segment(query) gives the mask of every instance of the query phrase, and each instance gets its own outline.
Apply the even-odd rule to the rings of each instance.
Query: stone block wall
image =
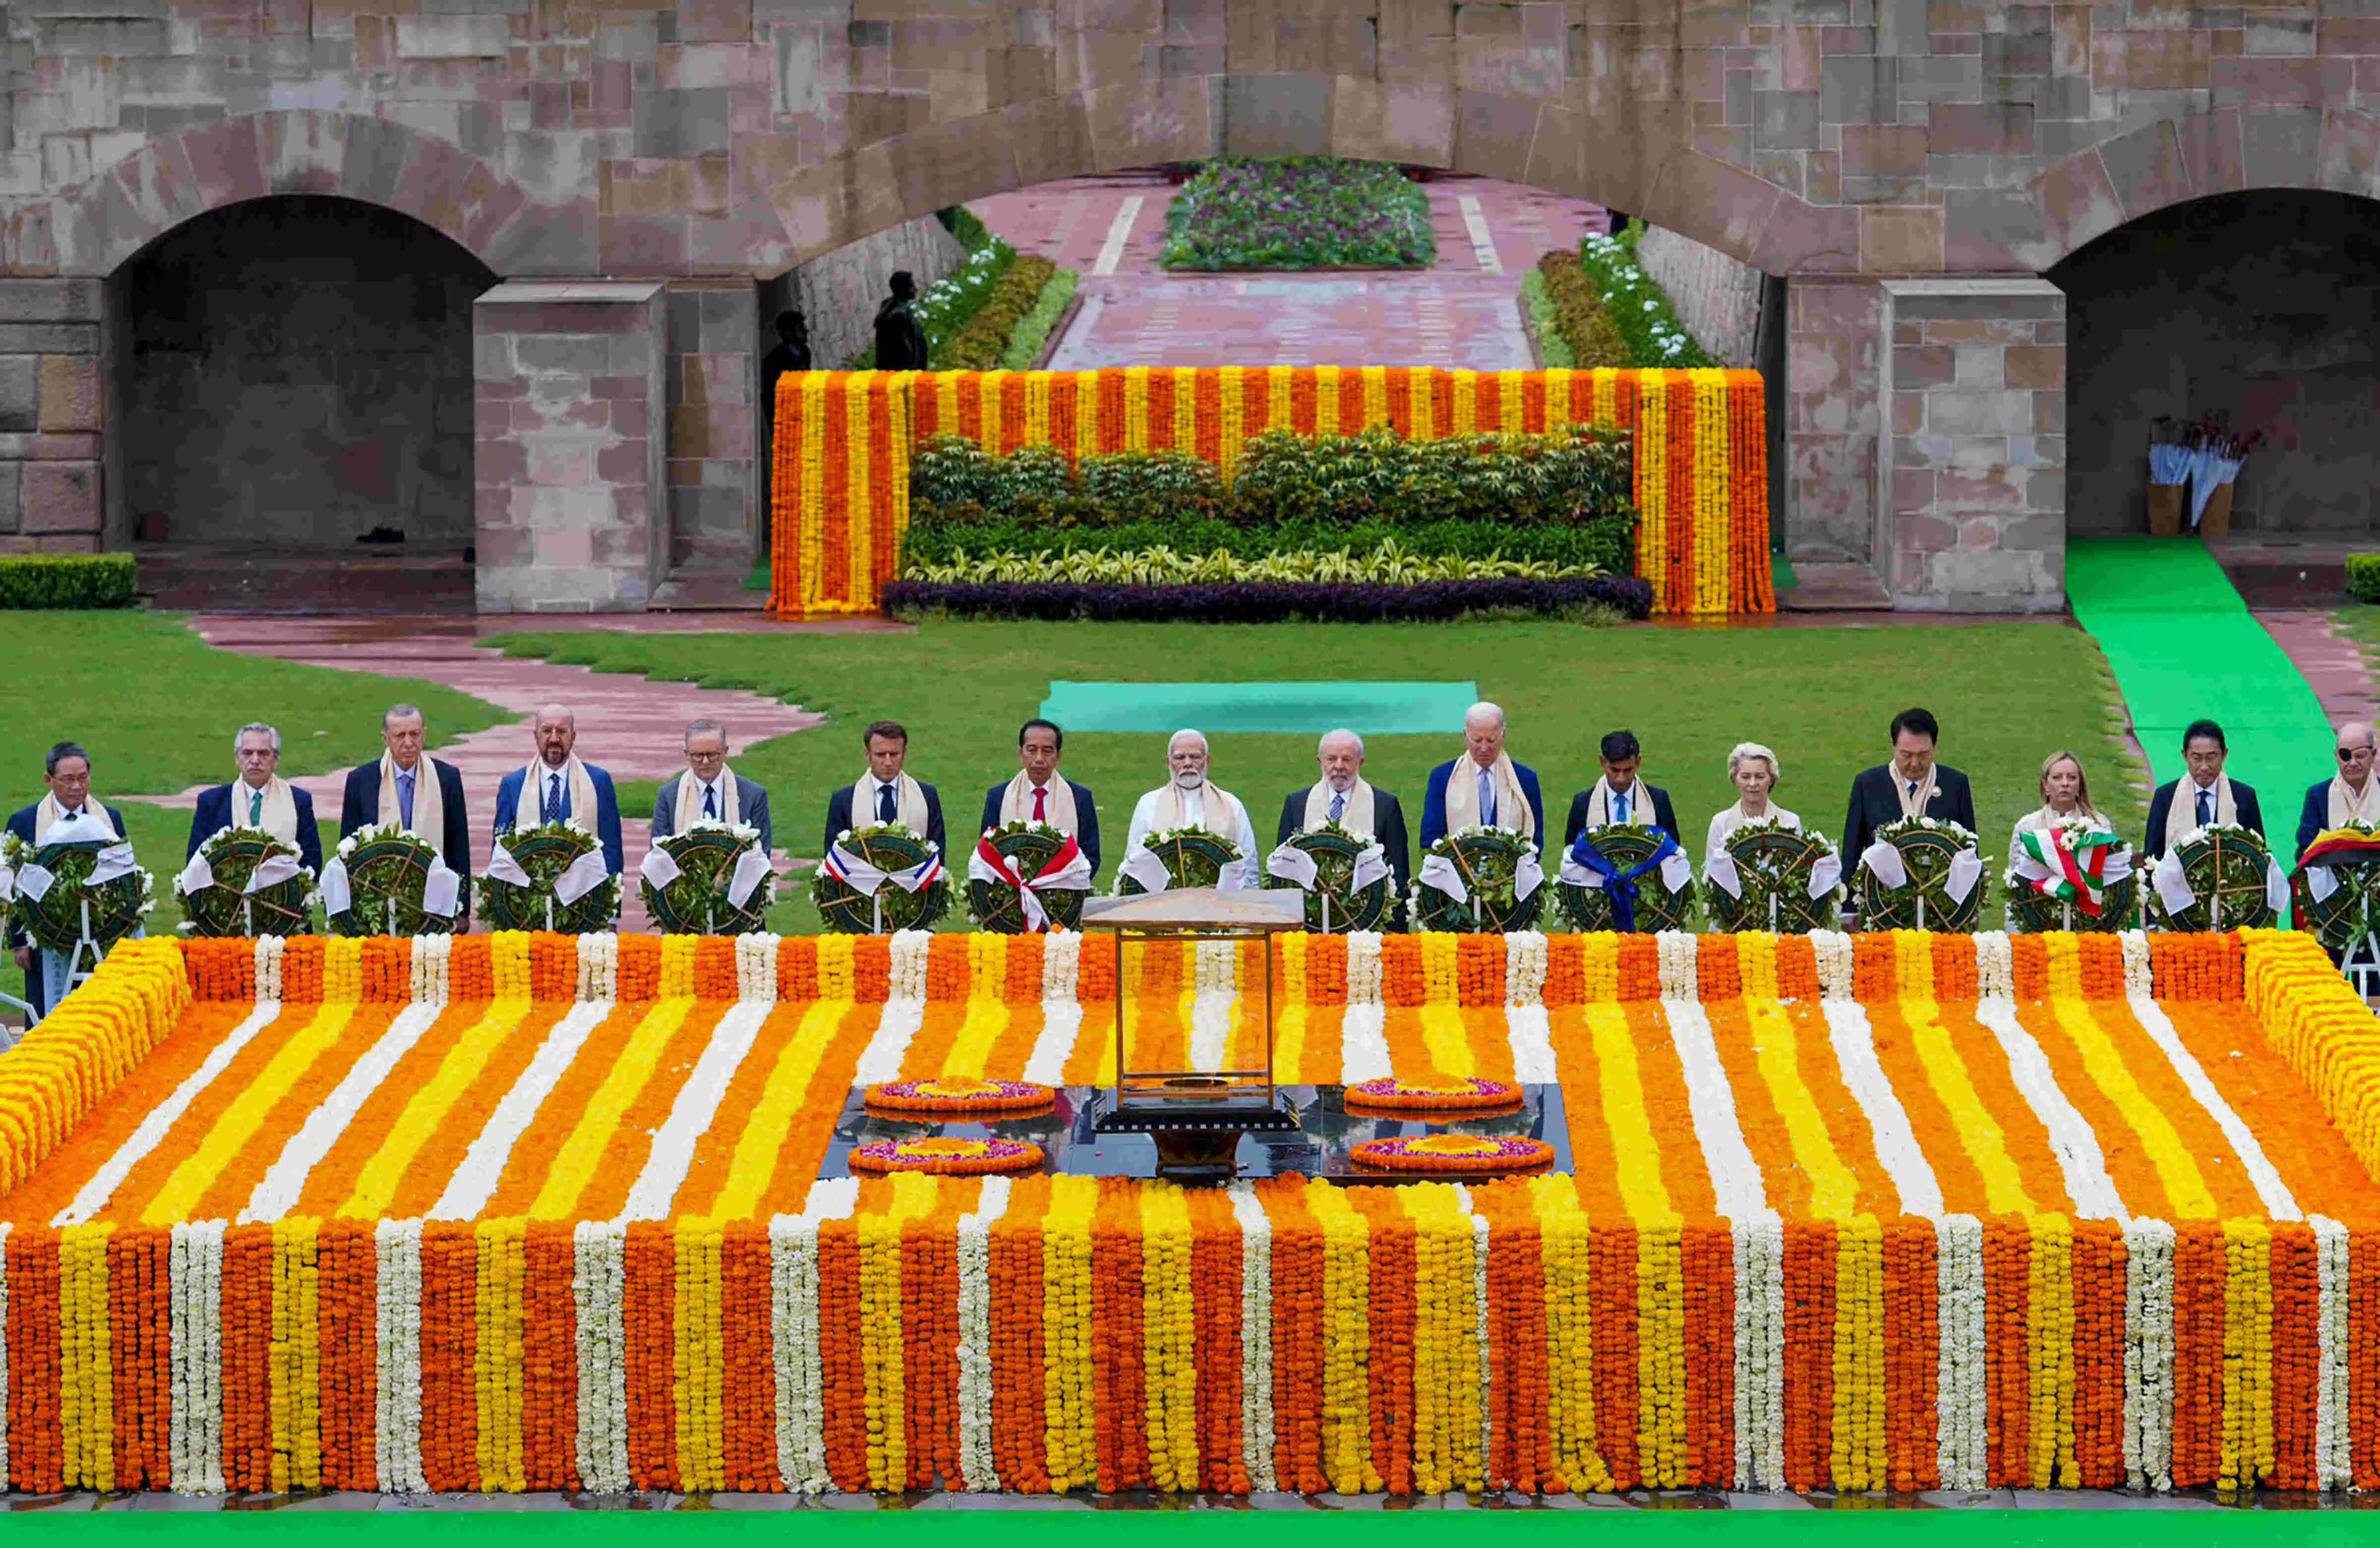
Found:
[[[1783,521],[1788,558],[1796,563],[1871,563],[1879,552],[1875,487],[1882,418],[1880,386],[1883,295],[1876,282],[1854,277],[1806,276],[1790,281],[1787,290],[1784,509],[1777,514]]]
[[[1681,322],[1705,350],[1727,366],[1755,369],[1764,274],[1761,271],[1692,238],[1661,227],[1647,227],[1637,247],[1638,262],[1671,299]]]
[[[664,469],[668,297],[659,282],[508,283],[480,298],[473,307],[476,400],[475,468],[478,504],[477,604],[480,613],[634,611],[647,605],[668,561]]]
[[[0,279],[0,554],[98,552],[103,525],[103,433],[106,419],[101,366],[102,286],[99,281]]]
[[[2032,278],[1885,281],[1882,396],[1892,416],[1878,480],[1886,581],[1897,608],[1972,612],[2050,612],[2062,606],[2065,541],[2066,302],[2056,286]]]
[[[873,344],[873,316],[895,271],[908,270],[921,289],[956,270],[965,261],[965,251],[938,219],[930,216],[906,222],[801,265],[768,286],[760,320],[765,349],[775,345],[773,324],[776,312],[793,308],[805,313],[816,365],[832,369]]]
[[[758,429],[756,287],[749,280],[673,282],[668,298],[667,380],[667,479],[670,566],[674,568],[748,571],[755,556]]]

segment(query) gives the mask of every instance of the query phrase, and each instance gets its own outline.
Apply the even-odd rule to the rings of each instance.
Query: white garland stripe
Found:
[[[2124,1233],[2127,1249],[2127,1280],[2123,1451],[2129,1484],[2136,1489],[2169,1490],[2173,1406],[2173,1245],[2176,1237],[2170,1225],[2152,1218],[2128,1222]]]
[[[168,1426],[170,1486],[176,1493],[205,1494],[224,1493],[221,1461],[220,1301],[222,1222],[177,1223],[172,1229],[168,1270],[170,1407]]]
[[[1252,1493],[1272,1493],[1277,1487],[1273,1458],[1276,1436],[1271,1359],[1272,1336],[1271,1226],[1260,1201],[1250,1185],[1241,1181],[1231,1186],[1230,1196],[1242,1236],[1242,1452]]]
[[[856,1209],[859,1179],[847,1177],[815,1182],[800,1215],[780,1215],[771,1220],[771,1311],[777,1371],[779,1465],[783,1485],[792,1493],[818,1493],[831,1487],[824,1449],[823,1376],[818,1314],[818,1233],[821,1222],[849,1218]]]
[[[626,1444],[625,1290],[625,1228],[616,1224],[583,1221],[575,1227],[573,1290],[578,1382],[577,1465],[583,1488],[592,1493],[625,1493],[632,1484]]]
[[[1062,1084],[1064,1067],[1080,1034],[1084,1010],[1078,1003],[1045,1001],[1042,1007],[1044,1024],[1020,1078],[1025,1081],[1051,1086]]]
[[[1785,1486],[1782,1458],[1784,1421],[1782,1364],[1784,1332],[1781,1218],[1773,1212],[1763,1210],[1731,1224],[1736,1260],[1735,1341],[1736,1480],[1742,1488],[1775,1489]]]
[[[1350,1085],[1395,1074],[1390,1048],[1385,1037],[1386,1006],[1377,1002],[1357,1004],[1351,999],[1342,1017],[1342,1083]]]
[[[2296,1222],[2305,1218],[2292,1193],[2266,1156],[2255,1136],[2215,1086],[2200,1062],[2183,1043],[2167,1014],[2154,998],[2140,996],[2127,1002],[2136,1019],[2166,1057],[2186,1088],[2222,1132],[2245,1170],[2267,1215],[2274,1221]]]
[[[141,1122],[51,1223],[56,1228],[87,1224],[103,1209],[129,1172],[159,1145],[190,1106],[222,1074],[256,1036],[278,1018],[283,1008],[277,1000],[261,1002],[162,1103],[150,1110]]]
[[[1493,1420],[1496,1408],[1491,1355],[1490,1310],[1488,1271],[1490,1248],[1490,1221],[1475,1212],[1470,1216],[1472,1231],[1473,1304],[1477,1371],[1480,1474],[1477,1478],[1454,1481],[1465,1489],[1485,1487],[1493,1453]],[[1467,1188],[1461,1189],[1466,1210],[1473,1207]]]
[[[1944,1490],[1981,1490],[1987,1485],[1987,1424],[1985,1393],[1985,1298],[1982,1223],[1973,1215],[1949,1214],[1936,1220],[1937,1282],[1937,1473]]]
[[[2131,1218],[2111,1176],[2095,1129],[2062,1093],[2045,1051],[2019,1020],[2014,1001],[1995,997],[1979,1000],[1974,1018],[1994,1033],[2010,1063],[2012,1081],[2047,1131],[2050,1146],[2058,1158],[2066,1187],[2079,1218],[2107,1220],[2122,1225]]]
[[[2314,1444],[2315,1487],[2325,1491],[2346,1488],[2352,1483],[2349,1402],[2350,1396],[2347,1326],[2349,1305],[2350,1234],[2340,1223],[2317,1213],[2310,1221],[2317,1243],[2319,1358]]]
[[[253,1190],[237,1223],[244,1225],[276,1222],[295,1208],[310,1174],[346,1132],[363,1104],[385,1083],[399,1063],[444,1012],[443,1002],[408,1006],[394,1017],[385,1031],[309,1115]]]
[[[910,1043],[921,1027],[926,1003],[921,997],[895,996],[884,1004],[877,1031],[857,1062],[854,1076],[855,1084],[865,1086],[889,1082],[901,1078],[902,1065]]]
[[[427,1493],[420,1449],[421,1388],[420,1350],[420,1221],[382,1219],[375,1227],[376,1266],[376,1359],[378,1374],[375,1444],[377,1479],[382,1492]]]
[[[448,1221],[474,1220],[482,1213],[494,1193],[516,1143],[590,1036],[617,1008],[613,1003],[579,1002],[554,1023],[533,1058],[493,1109],[426,1218]]]
[[[758,1002],[739,1002],[722,1015],[694,1068],[679,1091],[667,1118],[655,1133],[646,1164],[630,1189],[619,1218],[624,1222],[662,1220],[692,1165],[695,1149],[715,1119],[728,1088],[750,1051],[773,1006]]]
[[[956,1485],[963,1490],[990,1491],[1000,1486],[994,1458],[989,1242],[992,1227],[1005,1213],[1013,1188],[1012,1178],[997,1176],[985,1178],[977,1209],[960,1219],[957,1225],[959,1338],[957,1350],[960,1479]]]
[[[1552,1084],[1558,1080],[1556,1054],[1550,1041],[1549,1015],[1540,1003],[1511,1006],[1505,1011],[1509,1030],[1508,1040],[1512,1054],[1515,1082],[1522,1084]]]
[[[1868,1123],[1875,1152],[1899,1194],[1901,1213],[1929,1220],[1938,1219],[1946,1210],[1938,1180],[1916,1138],[1905,1108],[1882,1067],[1874,1043],[1874,1032],[1864,1006],[1858,1002],[1828,1000],[1821,1003],[1840,1074]]]
[[[1188,1048],[1192,1069],[1210,1073],[1224,1068],[1233,1012],[1239,997],[1235,978],[1237,962],[1235,942],[1197,942],[1194,961],[1196,991],[1189,1018]]]
[[[1746,1143],[1724,1067],[1718,1055],[1707,1013],[1697,999],[1663,1001],[1662,1009],[1684,1075],[1695,1134],[1715,1194],[1718,1213],[1732,1222],[1755,1219],[1768,1213],[1763,1176]]]

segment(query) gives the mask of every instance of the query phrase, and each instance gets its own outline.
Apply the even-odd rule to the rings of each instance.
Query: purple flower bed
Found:
[[[1591,605],[1609,609],[1633,620],[1650,615],[1651,584],[1634,578],[1599,577],[1573,579],[1494,579],[1427,582],[1414,585],[1294,583],[1204,583],[1158,587],[1115,584],[889,582],[881,597],[889,614],[938,611],[965,616],[1050,620],[1254,623],[1302,620],[1327,622],[1402,622],[1448,620],[1480,612],[1516,611],[1552,615]]]
[[[1345,266],[1429,267],[1436,256],[1427,194],[1392,165],[1328,157],[1275,158],[1210,161],[1181,190],[1169,209],[1164,266],[1177,271],[1293,270]]]

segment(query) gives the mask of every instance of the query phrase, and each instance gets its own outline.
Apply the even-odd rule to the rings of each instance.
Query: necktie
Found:
[[[414,774],[401,771],[397,775],[397,786],[401,824],[409,830],[413,822],[414,799]]]
[[[1913,802],[1918,789],[1918,782],[1911,779],[1907,784],[1907,794],[1910,800]]]
[[[549,774],[549,785],[541,820],[548,823],[559,821],[563,815],[563,797],[561,777],[557,771]]]
[[[2200,826],[2210,825],[2214,821],[2214,799],[2212,791],[2203,789],[2198,792],[2196,798],[2198,820]]]
[[[878,821],[888,823],[894,821],[896,813],[893,787],[889,783],[878,786],[877,813]]]
[[[1034,806],[1032,820],[1038,823],[1046,821],[1046,806],[1047,791],[1046,786],[1034,786]]]
[[[1482,825],[1493,825],[1496,821],[1494,788],[1488,770],[1481,769],[1477,774],[1479,819]]]
[[[718,814],[716,805],[716,787],[711,786],[706,786],[704,792],[704,815],[706,819],[715,820]]]
[[[1628,821],[1629,800],[1624,793],[1614,797],[1614,822],[1624,825]]]
[[[251,789],[249,794],[249,825],[252,827],[261,826],[261,791]]]
[[[1343,813],[1345,798],[1344,792],[1334,791],[1331,799],[1330,811],[1330,820],[1334,823],[1341,822]]]

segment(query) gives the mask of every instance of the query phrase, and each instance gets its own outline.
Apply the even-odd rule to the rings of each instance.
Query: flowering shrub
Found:
[[[1226,581],[1416,584],[1425,581],[1500,579],[1555,579],[1600,572],[1541,563],[1413,555],[1390,539],[1370,551],[1288,552],[1242,560],[1222,548],[1203,554],[1160,546],[1143,550],[997,551],[973,555],[960,549],[944,565],[909,564],[910,579],[945,583],[1053,580],[1160,585]]]
[[[1012,337],[1057,271],[1054,263],[1037,255],[1015,258],[970,322],[945,343],[936,343],[929,361],[934,369],[944,371],[984,371],[999,368]]]
[[[1641,619],[1651,612],[1651,586],[1640,579],[1601,576],[1587,579],[1427,581],[1411,585],[1268,582],[1161,585],[1040,583],[945,584],[913,580],[889,582],[882,592],[886,612],[897,616],[940,613],[959,616],[1058,620],[1233,622],[1381,622],[1439,621],[1478,615],[1516,614],[1572,616],[1591,623],[1614,615]]]
[[[954,232],[971,248],[966,261],[955,272],[921,289],[911,309],[926,337],[930,365],[942,370],[944,347],[960,335],[988,303],[1019,255],[1012,246],[989,232],[970,213],[962,211],[973,225]],[[868,370],[875,368],[875,351],[872,344],[844,361],[844,370]]]
[[[1620,363],[1676,369],[1706,368],[1716,364],[1680,323],[1667,294],[1641,268],[1635,259],[1636,228],[1626,237],[1590,236],[1582,244],[1582,267],[1600,295],[1607,314],[1627,345],[1633,360]]]
[[[1324,157],[1293,157],[1281,159],[1226,159],[1208,163],[1176,195],[1169,210],[1164,267],[1182,270],[1291,270],[1339,266],[1427,267],[1435,259],[1427,192],[1391,165]]]

